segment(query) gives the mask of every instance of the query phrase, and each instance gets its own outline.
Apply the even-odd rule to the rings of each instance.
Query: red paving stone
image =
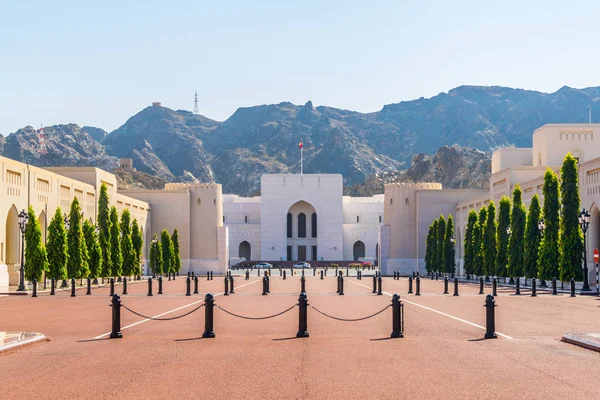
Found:
[[[443,295],[443,281],[422,280],[422,296],[407,295],[407,279],[384,278],[384,292],[398,292],[405,301],[405,339],[388,339],[391,332],[391,309],[367,321],[350,323],[331,320],[308,308],[309,338],[297,339],[297,308],[277,318],[261,321],[251,321],[235,318],[215,308],[215,339],[200,339],[204,324],[204,310],[174,321],[148,321],[123,330],[123,340],[91,339],[111,330],[108,288],[95,289],[92,296],[79,295],[72,299],[67,292],[52,297],[45,294],[35,299],[17,296],[0,298],[0,315],[3,330],[36,331],[44,333],[51,341],[0,357],[0,398],[105,398],[324,399],[397,398],[448,399],[548,398],[589,399],[600,394],[595,378],[600,367],[600,353],[561,342],[560,337],[567,332],[600,332],[600,321],[597,317],[599,302],[596,298],[540,295],[536,298],[501,293],[497,298],[497,330],[514,339],[481,340],[484,330],[418,306],[424,306],[482,326],[485,322],[484,296],[478,294],[478,285],[461,285],[460,296]],[[390,297],[371,295],[371,280],[346,278],[345,296],[335,295],[336,279],[330,276],[323,281],[308,275],[306,284],[309,303],[327,313],[344,318],[354,318],[371,314],[390,303]],[[283,281],[277,276],[271,277],[271,295],[262,296],[259,278],[252,275],[250,282],[236,277],[236,294],[226,297],[219,295],[214,299],[220,306],[239,314],[257,317],[281,311],[296,303],[300,284],[298,276]],[[122,297],[123,303],[140,313],[154,315],[201,300],[205,292],[222,293],[223,279],[215,277],[213,281],[200,280],[200,295],[185,297],[185,278],[164,282],[165,295],[146,297],[146,284],[129,284],[129,295]],[[122,309],[122,327],[143,319]],[[178,315],[194,308],[188,307],[166,316]]]

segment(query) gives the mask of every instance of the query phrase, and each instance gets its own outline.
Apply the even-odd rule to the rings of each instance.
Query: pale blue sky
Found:
[[[25,125],[68,123],[97,126],[112,131],[154,100],[174,109],[193,109],[193,92],[198,89],[201,114],[223,121],[239,107],[288,101],[301,105],[310,99],[314,105],[326,105],[365,112],[378,111],[385,104],[435,95],[460,85],[499,85],[553,92],[564,85],[581,88],[600,85],[600,1],[538,1],[516,0],[492,1],[376,1],[283,1],[198,1],[66,1],[0,0],[0,133],[6,135]]]

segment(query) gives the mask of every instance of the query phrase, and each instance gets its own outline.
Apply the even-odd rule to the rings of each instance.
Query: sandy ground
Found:
[[[496,330],[503,335],[494,340],[483,340],[485,317],[484,299],[476,284],[461,284],[459,296],[443,295],[443,281],[422,280],[422,296],[407,295],[408,279],[383,278],[384,296],[371,295],[372,281],[366,276],[362,281],[347,277],[344,296],[335,295],[336,283],[332,275],[323,280],[308,275],[306,284],[309,303],[328,314],[351,319],[371,314],[390,304],[392,293],[400,293],[405,305],[405,338],[391,339],[391,307],[379,315],[363,322],[340,322],[325,317],[308,308],[309,338],[297,339],[298,309],[269,320],[251,321],[237,318],[215,309],[215,339],[200,339],[204,326],[204,309],[174,321],[147,321],[122,309],[122,340],[106,339],[112,323],[108,288],[95,289],[92,296],[85,296],[85,290],[79,290],[75,299],[66,291],[52,297],[44,293],[37,298],[14,296],[0,298],[0,330],[42,331],[51,341],[0,356],[0,398],[83,399],[134,398],[157,399],[356,399],[360,398],[481,399],[517,398],[530,399],[589,399],[600,395],[597,377],[600,367],[600,354],[559,341],[563,334],[571,332],[600,332],[599,299],[564,295],[513,296],[512,291],[500,289],[496,302]],[[147,297],[145,284],[129,284],[129,295],[122,296],[123,304],[143,314],[153,316],[183,307],[162,317],[178,316],[200,305],[206,292],[216,293],[215,303],[237,314],[255,317],[273,314],[296,304],[301,284],[298,276],[284,280],[274,274],[271,279],[271,295],[261,296],[261,283],[255,274],[249,281],[236,277],[236,294],[222,297],[223,278],[200,279],[200,295],[185,297],[185,278],[164,282],[164,294]]]

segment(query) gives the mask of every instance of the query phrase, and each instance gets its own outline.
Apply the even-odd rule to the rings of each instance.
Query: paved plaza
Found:
[[[42,332],[49,341],[0,355],[1,398],[130,398],[283,399],[434,398],[487,399],[510,398],[545,399],[550,398],[589,399],[600,395],[596,377],[600,363],[600,353],[560,341],[564,334],[578,332],[600,332],[600,319],[593,317],[598,311],[600,298],[549,294],[513,296],[514,290],[499,288],[496,300],[496,340],[483,340],[485,321],[484,295],[479,295],[479,284],[460,284],[460,296],[443,295],[443,281],[421,280],[421,296],[408,295],[408,279],[383,278],[383,296],[372,295],[372,277],[345,278],[344,297],[336,294],[336,280],[331,271],[324,281],[307,273],[306,288],[309,304],[330,315],[342,318],[358,318],[375,313],[391,303],[390,294],[399,293],[404,303],[405,321],[404,339],[389,339],[392,328],[391,307],[375,317],[359,322],[344,322],[327,318],[308,306],[308,338],[295,338],[298,327],[298,307],[276,318],[256,321],[234,317],[214,307],[215,339],[200,339],[204,328],[204,309],[173,321],[154,321],[141,318],[122,308],[122,339],[108,340],[111,324],[109,287],[96,288],[89,297],[82,288],[73,299],[68,291],[59,291],[55,297],[41,291],[37,297],[9,296],[0,298],[2,330]],[[275,271],[271,277],[270,294],[263,297],[261,280],[254,270],[248,281],[235,275],[235,295],[223,296],[223,277],[209,281],[201,277],[199,295],[185,296],[185,278],[164,282],[164,295],[147,296],[147,283],[131,283],[121,303],[141,314],[166,318],[181,315],[201,305],[206,292],[216,294],[215,304],[231,312],[252,318],[271,315],[297,304],[301,281],[298,275],[282,280]]]

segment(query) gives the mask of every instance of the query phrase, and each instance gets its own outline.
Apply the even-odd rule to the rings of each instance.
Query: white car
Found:
[[[272,268],[272,264],[264,262],[262,262],[255,265],[256,268],[264,268],[262,269],[268,268]]]
[[[311,268],[311,265],[309,263],[303,262],[299,262],[292,267],[295,268]]]

